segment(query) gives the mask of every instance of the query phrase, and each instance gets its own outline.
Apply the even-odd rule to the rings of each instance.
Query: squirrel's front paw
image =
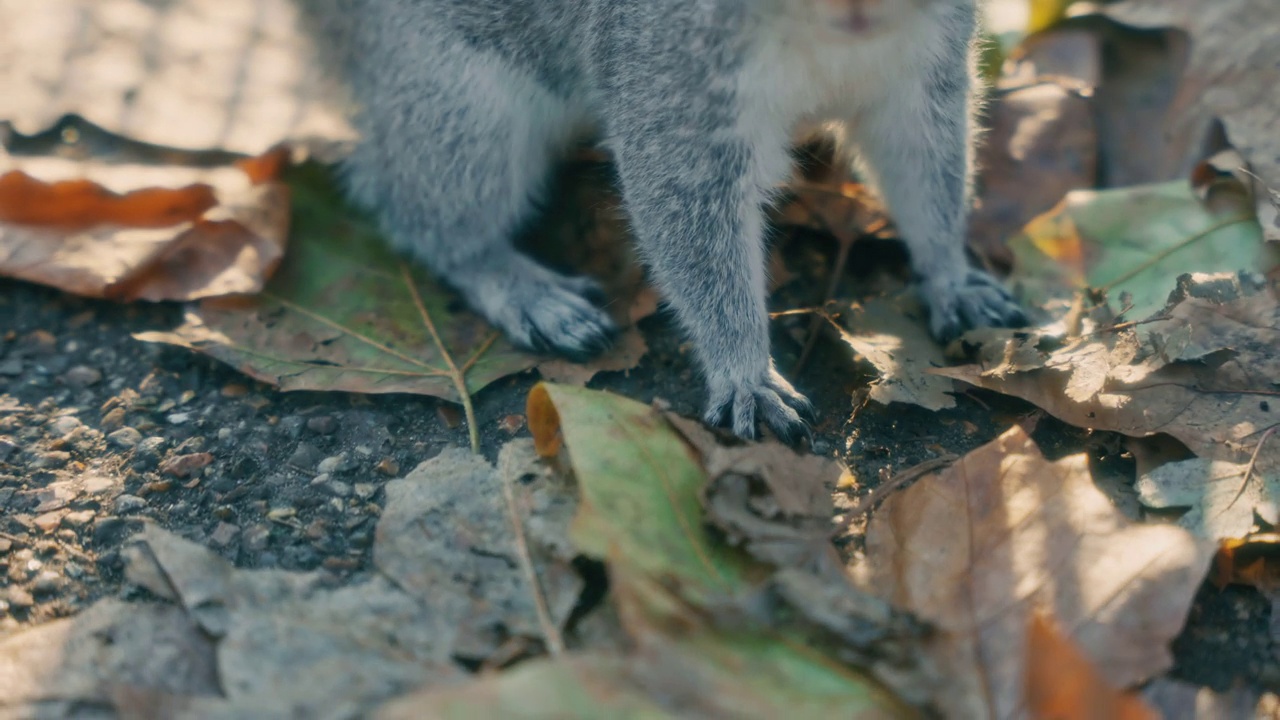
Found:
[[[1027,317],[1008,291],[998,280],[982,270],[968,269],[953,275],[926,278],[920,289],[930,313],[930,328],[934,337],[945,344],[967,330],[979,327],[1018,327],[1027,324]]]
[[[708,380],[710,395],[704,419],[708,424],[721,427],[728,426],[738,436],[749,439],[757,438],[757,422],[761,421],[781,440],[790,445],[797,445],[801,439],[813,440],[807,420],[813,420],[814,410],[809,400],[795,389],[771,367],[759,381],[735,381],[723,375],[712,372]]]

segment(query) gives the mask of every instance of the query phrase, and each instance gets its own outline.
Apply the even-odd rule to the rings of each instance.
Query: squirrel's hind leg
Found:
[[[565,104],[528,78],[498,64],[473,58],[457,67],[394,67],[359,99],[366,109],[360,122],[363,140],[345,168],[354,197],[374,209],[395,246],[418,257],[442,280],[457,290],[473,308],[520,346],[581,360],[608,348],[616,329],[610,317],[596,305],[602,294],[591,279],[566,276],[541,265],[515,248],[512,240],[534,213],[550,182],[554,165],[570,139],[576,119]]]

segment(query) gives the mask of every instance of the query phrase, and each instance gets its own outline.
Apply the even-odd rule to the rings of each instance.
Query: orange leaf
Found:
[[[161,188],[145,188],[122,194],[114,193],[91,181],[82,179],[47,183],[32,177],[21,170],[14,170],[0,176],[0,222],[28,225],[37,225],[71,231],[88,229],[100,225],[112,225],[137,228],[161,228],[195,220],[217,204],[213,189],[206,184],[193,184],[179,189]]]
[[[1029,704],[1031,717],[1042,720],[1157,720],[1158,716],[1138,695],[1120,691],[1109,685],[1073,640],[1060,632],[1050,620],[1039,612],[1031,617],[1028,635],[1028,664],[1026,676],[1026,697]]]
[[[529,429],[533,437],[537,453],[544,458],[554,457],[559,453],[563,440],[560,428],[560,417],[544,385],[540,383],[529,392],[526,413]]]

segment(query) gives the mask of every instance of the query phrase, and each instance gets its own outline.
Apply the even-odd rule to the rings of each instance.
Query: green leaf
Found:
[[[1033,220],[1008,243],[1016,258],[1012,281],[1018,285],[1027,303],[1034,304],[1087,288],[1104,289],[1118,311],[1120,293],[1131,294],[1130,319],[1143,319],[1163,308],[1179,274],[1248,270],[1264,272],[1277,265],[1276,248],[1265,244],[1249,196],[1237,182],[1218,180],[1208,187],[1203,201],[1189,183],[1180,181],[1100,191],[1073,191],[1057,207]]]
[[[536,437],[552,432],[543,417],[555,412],[580,486],[582,508],[573,525],[573,540],[578,548],[597,557],[621,558],[638,573],[679,581],[683,596],[695,603],[711,602],[744,588],[753,572],[758,576],[768,571],[739,553],[715,544],[703,528],[700,492],[708,477],[695,451],[654,408],[613,394],[542,382],[530,393],[528,414],[530,427]]]
[[[639,649],[631,658],[627,676],[667,702],[696,700],[696,705],[672,711],[675,717],[758,718],[892,717],[904,714],[903,706],[870,679],[808,644],[809,636],[781,627],[712,628],[704,619],[726,603],[746,596],[774,570],[719,542],[704,529],[701,492],[708,479],[699,455],[659,410],[606,392],[542,383],[529,393],[529,425],[542,454],[556,453],[563,441],[582,497],[571,535],[578,549],[607,561],[611,586],[622,620]]]
[[[404,392],[465,401],[455,375],[465,375],[465,391],[472,394],[495,380],[533,367],[539,358],[514,349],[479,317],[455,308],[456,298],[388,248],[371,222],[345,205],[327,170],[314,163],[290,171],[293,204],[291,240],[285,260],[260,296],[205,300],[189,310],[183,325],[168,333],[139,333],[138,339],[180,345],[213,356],[250,376],[286,390],[331,390],[366,393]]]

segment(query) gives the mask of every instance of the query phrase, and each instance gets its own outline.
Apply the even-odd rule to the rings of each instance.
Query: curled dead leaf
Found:
[[[50,285],[73,294],[121,300],[187,300],[259,291],[277,267],[284,253],[289,224],[289,192],[279,175],[289,155],[283,147],[236,164],[235,156],[220,153],[212,166],[204,153],[147,147],[142,159],[134,160],[136,143],[74,118],[62,121],[63,129],[95,135],[95,150],[106,156],[63,158],[59,147],[42,147],[48,154],[29,154],[21,143],[35,140],[15,134],[9,138],[10,153],[0,154],[0,275]]]

